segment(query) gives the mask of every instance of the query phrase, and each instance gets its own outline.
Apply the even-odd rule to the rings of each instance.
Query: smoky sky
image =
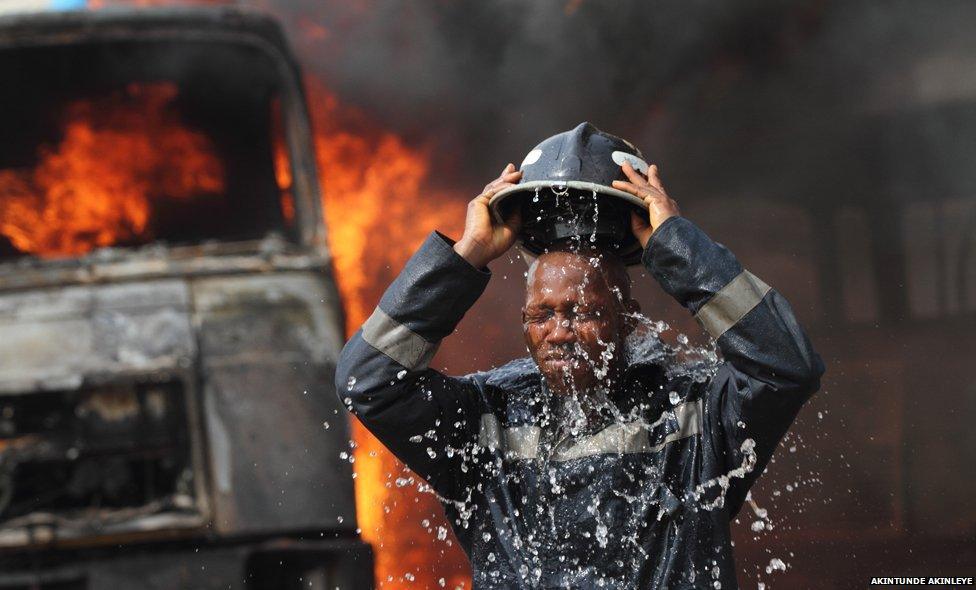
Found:
[[[354,3],[333,1],[275,4],[274,11],[283,16],[305,68],[321,77],[345,100],[369,111],[380,123],[412,140],[434,141],[445,154],[462,150],[467,157],[458,167],[463,176],[480,174],[515,159],[543,138],[587,120],[606,130],[639,139],[650,136],[654,111],[666,108],[668,97],[678,88],[693,82],[722,61],[746,60],[760,68],[772,67],[784,51],[784,30],[791,37],[807,34],[806,28],[818,26],[820,3],[802,2],[783,7],[776,2],[757,0],[733,3],[716,0],[676,2],[617,1],[613,3],[509,0],[486,2],[474,0],[427,2],[388,0]],[[324,28],[324,34],[308,35],[309,20]]]
[[[964,192],[976,187],[976,176],[965,163],[976,118],[965,108],[976,89],[951,69],[976,61],[976,44],[966,29],[976,10],[964,2],[939,3],[805,0],[791,2],[702,0],[675,2],[567,0],[432,1],[398,0],[280,0],[262,5],[280,17],[305,70],[318,77],[346,103],[362,108],[373,120],[414,144],[430,146],[436,171],[429,183],[478,189],[509,161],[517,163],[538,141],[585,121],[635,142],[650,159],[661,164],[666,181],[684,194],[765,192],[808,203],[823,199],[825,183],[831,185],[829,200],[870,199],[872,194],[896,194],[908,184],[934,192]]]

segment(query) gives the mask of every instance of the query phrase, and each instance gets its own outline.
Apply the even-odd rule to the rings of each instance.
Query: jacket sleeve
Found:
[[[472,379],[449,377],[427,367],[442,339],[453,331],[465,313],[482,293],[490,278],[490,271],[476,269],[454,251],[450,239],[435,231],[426,240],[386,291],[374,312],[344,346],[337,363],[336,386],[339,397],[371,433],[412,470],[423,478],[443,497],[462,500],[466,491],[459,480],[465,468],[463,462],[477,436],[482,405],[479,390]]]
[[[763,469],[804,403],[819,387],[824,367],[785,298],[742,266],[729,250],[712,240],[700,229],[684,217],[674,217],[665,221],[652,235],[643,256],[643,264],[667,292],[693,313],[700,324],[716,341],[725,361],[710,382],[704,401],[703,431],[706,449],[702,467],[714,477],[738,469],[755,461],[745,472],[729,479],[732,515],[737,512],[747,489]],[[745,443],[749,438],[756,444]]]

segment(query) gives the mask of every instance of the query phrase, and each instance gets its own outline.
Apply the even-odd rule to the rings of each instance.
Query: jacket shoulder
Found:
[[[533,405],[542,400],[541,375],[534,361],[529,357],[523,357],[485,371],[472,374],[467,377],[477,384],[487,409],[502,421],[506,425],[526,424],[532,421]]]

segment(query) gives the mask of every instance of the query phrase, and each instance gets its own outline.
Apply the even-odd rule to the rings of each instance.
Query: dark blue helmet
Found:
[[[523,224],[518,237],[522,248],[532,254],[537,255],[560,243],[575,241],[599,246],[617,253],[627,265],[639,264],[642,252],[641,246],[630,230],[630,212],[636,210],[642,215],[648,215],[641,199],[612,187],[612,180],[627,180],[620,165],[628,160],[636,171],[646,175],[648,166],[640,151],[628,141],[601,131],[586,121],[573,129],[553,136],[543,141],[527,154],[520,167],[523,174],[519,183],[495,194],[489,203],[497,220],[505,219],[518,207],[521,211]]]

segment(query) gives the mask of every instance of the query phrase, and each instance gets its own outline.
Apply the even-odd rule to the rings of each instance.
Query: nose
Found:
[[[546,336],[546,342],[555,345],[572,343],[576,341],[576,335],[571,321],[563,317],[559,317],[553,322],[554,326],[548,332]]]

